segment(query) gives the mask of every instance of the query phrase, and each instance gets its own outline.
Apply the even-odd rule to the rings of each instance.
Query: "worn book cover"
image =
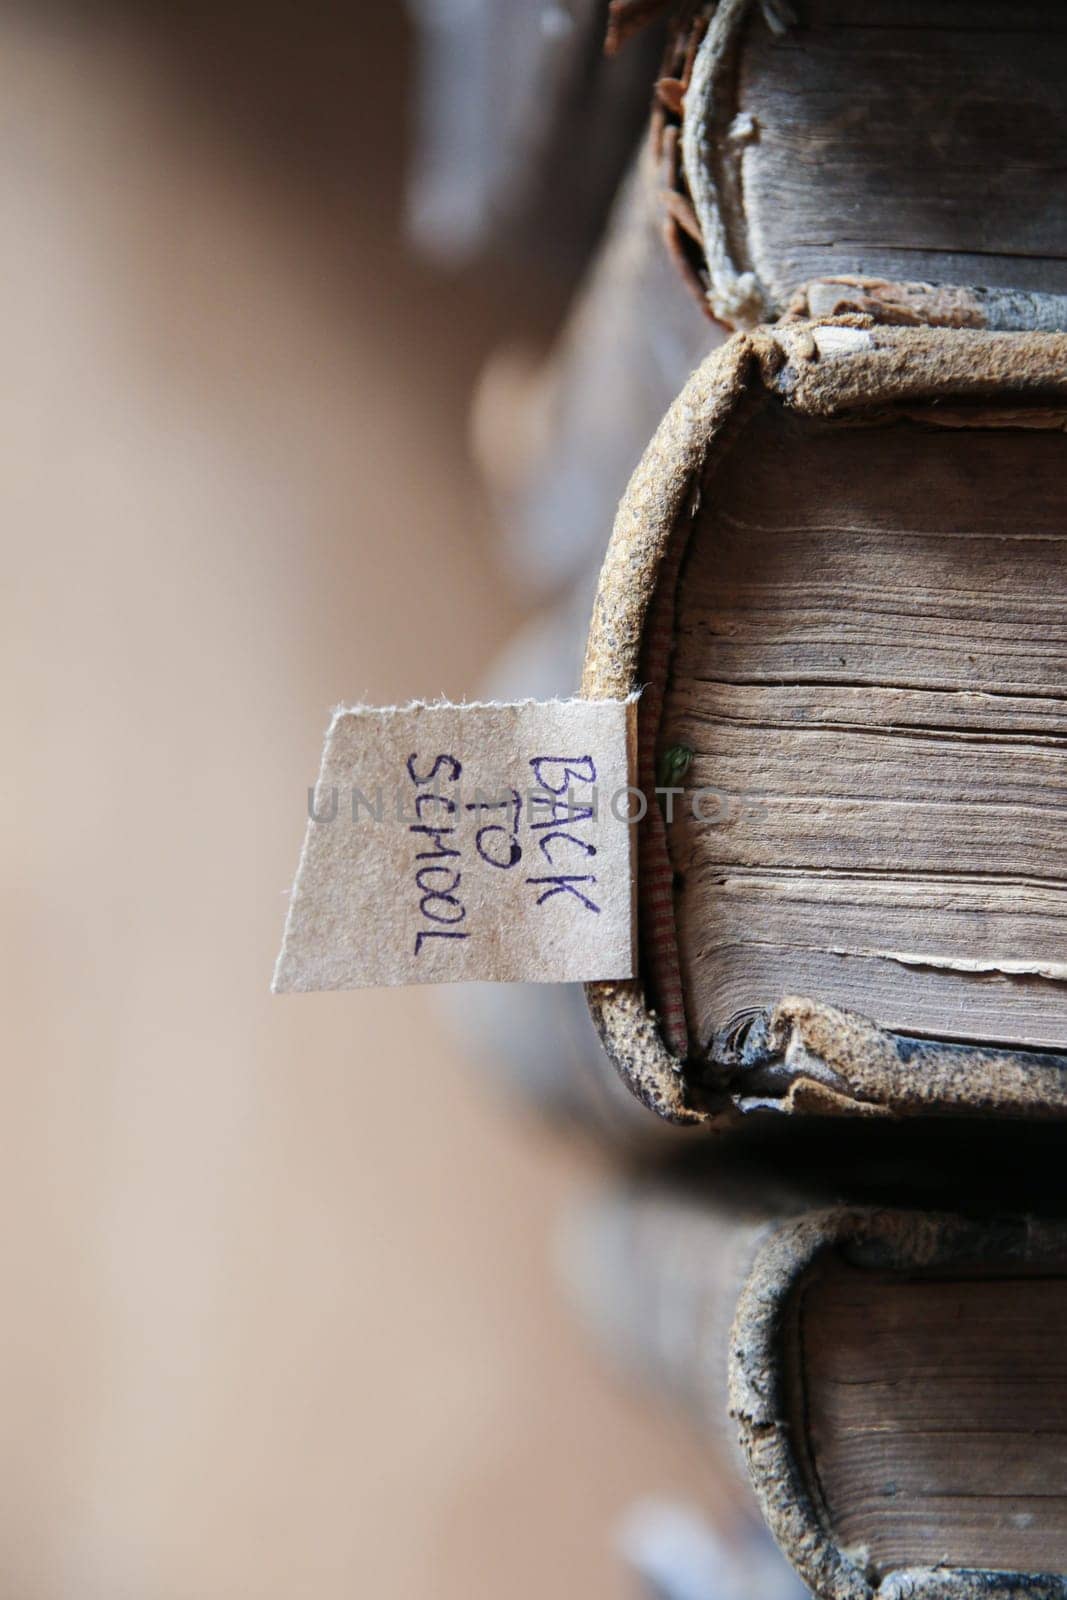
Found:
[[[1067,1308],[1067,1224],[1059,1217],[964,1215],[952,1210],[835,1202],[736,1172],[701,1190],[641,1185],[600,1198],[571,1228],[565,1258],[576,1302],[616,1362],[686,1412],[719,1461],[733,1461],[782,1549],[817,1600],[1061,1600],[1067,1592],[1067,1430],[1060,1331]]]
[[[582,692],[621,696],[639,687],[638,782],[652,794],[639,843],[639,979],[590,987],[590,1004],[611,1058],[642,1100],[673,1120],[701,1121],[759,1109],[887,1115],[960,1112],[1029,1117],[1067,1112],[1067,884],[1063,685],[1067,678],[1067,568],[1063,560],[1067,336],[879,326],[869,318],[841,317],[736,336],[698,369],[656,434],[624,497],[602,571],[588,645]]]

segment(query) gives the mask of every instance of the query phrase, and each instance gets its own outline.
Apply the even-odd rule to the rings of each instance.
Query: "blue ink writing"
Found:
[[[420,759],[417,752],[410,755],[406,764],[408,774],[415,789],[414,812],[417,819],[407,830],[419,847],[415,854],[415,886],[419,896],[419,913],[429,926],[417,930],[415,940],[415,956],[420,955],[425,943],[432,939],[464,939],[469,932],[456,926],[466,920],[466,908],[459,896],[462,874],[458,866],[461,852],[456,843],[456,800],[440,791],[439,782],[458,784],[462,774],[462,765],[454,756],[439,753],[426,771],[420,771],[416,764]]]
[[[570,872],[559,870],[569,850],[572,865],[590,864],[597,854],[596,845],[578,831],[597,818],[597,799],[595,787],[587,798],[575,798],[574,785],[595,786],[597,779],[596,767],[591,756],[537,756],[528,762],[541,791],[529,797],[531,832],[537,835],[541,854],[552,871],[549,875],[529,876],[524,881],[538,891],[535,904],[542,906],[558,895],[571,896],[590,912],[599,915],[601,908],[591,896],[598,879],[594,872]],[[538,807],[537,820],[533,820],[534,808]]]

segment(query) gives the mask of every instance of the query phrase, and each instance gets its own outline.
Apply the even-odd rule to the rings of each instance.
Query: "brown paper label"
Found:
[[[567,701],[340,709],[328,729],[318,784],[309,794],[309,820],[272,987],[277,992],[464,980],[561,981],[628,978],[634,974],[635,818],[645,803],[631,788],[636,707],[632,701]]]

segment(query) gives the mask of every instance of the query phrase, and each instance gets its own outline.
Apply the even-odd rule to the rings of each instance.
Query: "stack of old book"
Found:
[[[588,989],[602,1052],[583,1056],[581,1098],[611,1122],[616,1073],[637,1099],[620,1123],[674,1123],[687,1181],[641,1178],[583,1229],[574,1279],[608,1341],[663,1378],[702,1422],[731,1431],[767,1522],[811,1591],[829,1600],[1067,1595],[1067,1194],[1059,1180],[1067,1148],[1067,13],[1048,0],[722,0],[674,11],[648,133],[617,202],[606,240],[551,363],[531,377],[498,434],[535,425],[528,450],[486,454],[514,537],[536,546],[546,521],[572,558],[568,584],[601,559],[580,691],[591,698],[639,690],[639,784],[662,792],[640,826],[638,979]],[[618,0],[610,9],[614,43],[656,6]]]

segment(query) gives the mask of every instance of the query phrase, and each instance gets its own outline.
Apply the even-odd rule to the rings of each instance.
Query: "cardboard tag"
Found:
[[[560,981],[628,978],[634,973],[636,817],[645,804],[630,786],[636,737],[634,701],[565,701],[338,709],[327,732],[318,784],[309,794],[309,821],[272,986],[275,992],[465,980]]]

